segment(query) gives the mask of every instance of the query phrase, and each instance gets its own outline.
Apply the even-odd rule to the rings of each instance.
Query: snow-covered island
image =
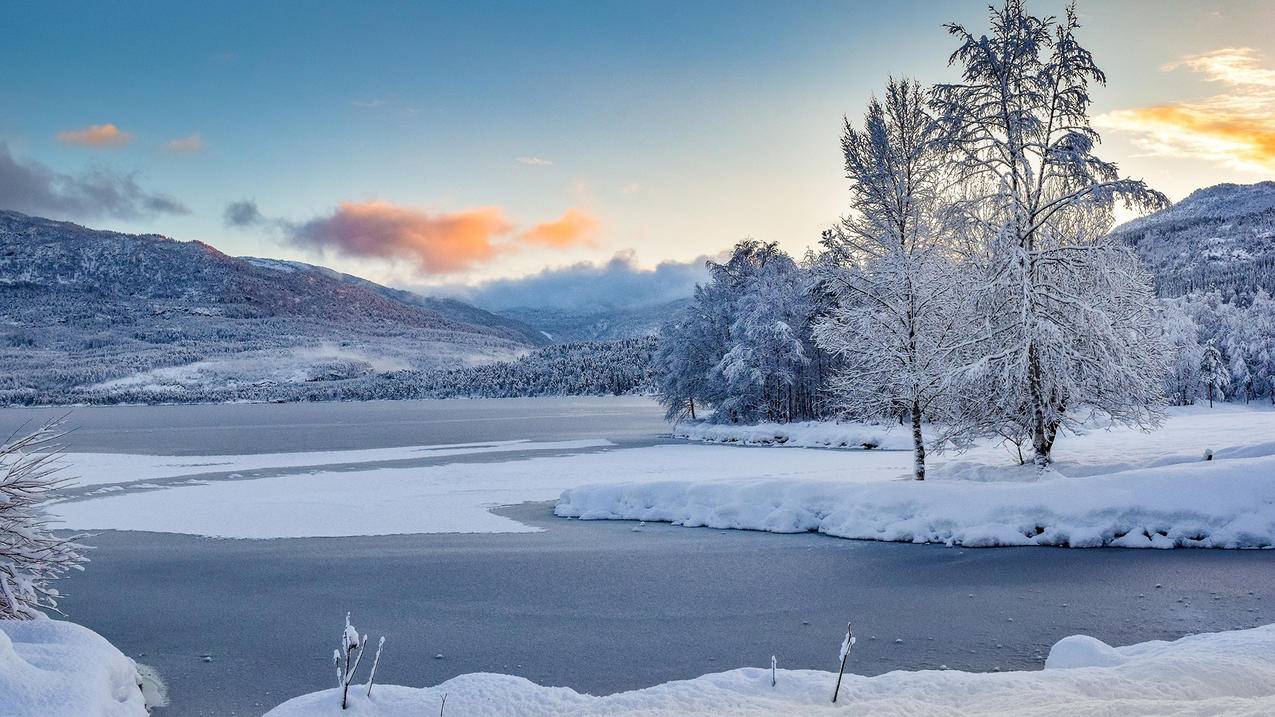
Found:
[[[676,429],[674,434],[694,440],[760,445],[843,447],[861,449],[846,457],[844,481],[796,478],[723,480],[687,479],[589,485],[566,490],[555,508],[557,515],[585,519],[617,519],[672,522],[680,525],[787,532],[815,531],[846,538],[987,547],[996,546],[1271,548],[1275,543],[1275,410],[1222,406],[1174,408],[1164,426],[1154,432],[1092,426],[1086,432],[1059,437],[1055,463],[1048,469],[1015,465],[1003,446],[992,441],[935,466],[926,481],[907,480],[905,459],[895,459],[901,477],[875,471],[857,477],[855,467],[864,451],[905,447],[909,437],[899,428],[842,423],[745,426],[697,424]]]

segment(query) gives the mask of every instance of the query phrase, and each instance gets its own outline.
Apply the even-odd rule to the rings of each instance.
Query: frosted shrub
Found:
[[[350,613],[347,612],[344,629],[340,639],[340,647],[334,650],[333,659],[338,678],[338,685],[341,689],[342,699],[341,705],[343,710],[348,707],[348,692],[367,646],[367,635],[361,635],[350,622]],[[370,697],[373,682],[385,640],[383,635],[379,641],[373,664],[371,668],[367,684],[367,696]]]
[[[44,617],[43,609],[57,611],[58,590],[50,584],[72,569],[80,569],[87,560],[82,553],[84,547],[76,542],[78,537],[60,538],[52,533],[44,506],[50,492],[68,485],[72,478],[57,475],[61,467],[58,452],[53,444],[60,435],[55,421],[25,436],[12,438],[0,445],[0,619],[30,619]]]

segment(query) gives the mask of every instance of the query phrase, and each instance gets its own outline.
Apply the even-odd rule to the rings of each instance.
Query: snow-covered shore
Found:
[[[813,421],[784,424],[776,423],[764,423],[752,425],[716,424],[704,422],[685,421],[673,426],[672,437],[701,442],[753,445],[780,445],[796,447],[845,448],[856,449],[911,449],[911,437],[908,431],[894,426],[853,422]]]
[[[563,517],[665,521],[681,525],[786,532],[817,531],[844,538],[937,543],[975,547],[1037,545],[1080,547],[1147,547],[1268,548],[1275,544],[1275,443],[1269,442],[1275,412],[1227,408],[1209,414],[1197,409],[1177,410],[1161,432],[1145,434],[1125,429],[1065,437],[1060,443],[1059,470],[1041,472],[1031,467],[1010,466],[1002,449],[984,445],[958,461],[937,465],[929,481],[810,481],[797,477],[729,481],[675,480],[596,484],[565,490],[555,509]],[[1203,461],[1203,447],[1217,446],[1214,460]]]
[[[290,700],[267,713],[267,717],[319,717],[331,715],[394,717],[437,713],[445,695],[447,713],[476,717],[562,715],[730,715],[737,716],[833,714],[910,715],[1095,715],[1200,715],[1255,716],[1275,713],[1275,624],[1253,629],[1191,636],[1171,642],[1156,641],[1115,648],[1087,636],[1071,636],[1056,643],[1043,670],[984,673],[952,671],[897,671],[874,677],[846,674],[836,705],[830,701],[836,673],[808,670],[779,670],[775,687],[768,668],[739,669],[607,696],[583,695],[568,688],[541,686],[519,677],[484,673],[462,675],[430,688],[375,686],[371,699],[353,688],[351,709],[341,712],[337,689],[314,693]]]
[[[0,713],[8,717],[144,717],[148,714],[136,664],[103,638],[87,628],[66,621],[42,620],[0,620]]]

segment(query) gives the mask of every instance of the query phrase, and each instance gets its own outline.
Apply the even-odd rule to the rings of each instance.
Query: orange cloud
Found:
[[[1168,72],[1183,67],[1204,75],[1204,80],[1227,85],[1227,91],[1204,100],[1113,111],[1094,117],[1095,126],[1131,134],[1136,146],[1152,155],[1203,159],[1250,171],[1266,172],[1275,170],[1275,70],[1262,66],[1259,52],[1249,48],[1224,48],[1213,52],[1190,56],[1162,68]]]
[[[502,209],[495,207],[484,207],[452,213],[433,214],[380,201],[361,203],[345,202],[330,216],[315,219],[296,227],[292,234],[294,241],[357,256],[412,260],[427,273],[450,273],[463,270],[495,256],[498,250],[495,240],[499,235],[509,232],[514,227],[505,219]]]
[[[176,138],[168,141],[165,145],[166,150],[173,153],[183,154],[198,153],[204,149],[205,145],[200,134],[196,133],[186,137]]]
[[[464,271],[502,255],[530,246],[564,248],[588,241],[598,228],[597,220],[578,210],[570,209],[557,220],[539,224],[519,233],[500,207],[482,207],[447,213],[435,213],[382,201],[342,202],[333,213],[298,224],[275,220],[293,243],[321,250],[330,250],[352,256],[410,261],[427,274],[448,274]]]
[[[566,248],[571,246],[591,243],[600,226],[598,220],[578,209],[569,209],[557,220],[538,224],[521,234],[520,238],[527,243],[557,248]]]
[[[58,140],[64,143],[93,147],[109,147],[122,146],[131,142],[134,136],[130,133],[121,131],[113,122],[99,125],[91,125],[84,128],[59,132],[56,136]]]

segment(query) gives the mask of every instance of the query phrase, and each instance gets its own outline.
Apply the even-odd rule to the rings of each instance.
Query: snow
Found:
[[[901,450],[912,450],[910,432],[892,424],[882,425],[854,422],[809,421],[784,424],[767,422],[754,425],[715,424],[704,422],[681,422],[673,428],[673,437],[696,441],[719,443],[738,443],[748,445],[780,445],[798,447],[851,448],[855,449],[878,448]]]
[[[794,478],[705,482],[693,479],[599,484],[565,490],[555,510],[558,515],[586,519],[655,520],[690,526],[788,532],[816,531],[843,538],[936,543],[974,547],[1045,545],[1088,547],[1170,548],[1174,547],[1267,548],[1275,544],[1275,443],[1263,439],[1275,434],[1275,412],[1230,408],[1210,414],[1198,409],[1177,411],[1161,432],[1146,435],[1125,429],[1063,437],[1057,451],[1063,459],[1045,474],[1030,466],[1008,466],[1002,449],[986,444],[959,461],[937,467],[928,481],[895,480],[841,483]],[[1218,446],[1213,461],[1202,460],[1204,448]]]
[[[1192,715],[1256,716],[1275,713],[1275,624],[1253,629],[1191,636],[1171,642],[1156,641],[1115,648],[1083,635],[1065,638],[1052,648],[1045,670],[984,673],[953,671],[897,671],[873,677],[846,674],[837,704],[829,702],[836,673],[811,670],[777,670],[773,687],[770,668],[743,668],[606,696],[583,695],[568,688],[541,686],[519,677],[489,673],[465,674],[428,689],[377,685],[370,699],[361,692],[351,696],[350,710],[340,711],[339,690],[328,690],[295,698],[268,712],[266,717],[306,717],[375,715],[383,717],[436,714],[445,695],[448,713],[473,717],[561,715],[679,716],[716,715],[870,714],[879,717],[911,715],[976,715],[1018,717],[1029,704],[1032,716]]]
[[[7,717],[145,717],[147,713],[136,665],[101,636],[86,628],[64,621],[40,619],[36,620],[0,620],[0,712]]]
[[[55,504],[49,510],[69,528],[79,530],[140,530],[235,538],[273,538],[434,533],[531,532],[538,529],[490,512],[491,507],[534,501],[553,501],[567,488],[602,481],[658,481],[673,476],[694,476],[703,481],[779,478],[835,483],[889,479],[906,469],[909,454],[898,452],[865,452],[849,467],[842,452],[690,445],[662,445],[517,460],[457,463],[407,468],[323,471],[269,477],[175,483],[162,490],[118,491]],[[234,465],[253,456],[226,458]],[[595,441],[583,440],[580,445],[596,445]],[[232,470],[229,465],[211,470]]]
[[[583,439],[579,440],[537,442],[522,440],[398,447],[373,449],[233,455],[177,456],[98,453],[63,453],[62,460],[68,474],[74,475],[77,485],[93,485],[156,480],[200,473],[239,472],[345,464],[422,459],[515,451],[566,450],[611,446],[611,442],[604,439]]]

